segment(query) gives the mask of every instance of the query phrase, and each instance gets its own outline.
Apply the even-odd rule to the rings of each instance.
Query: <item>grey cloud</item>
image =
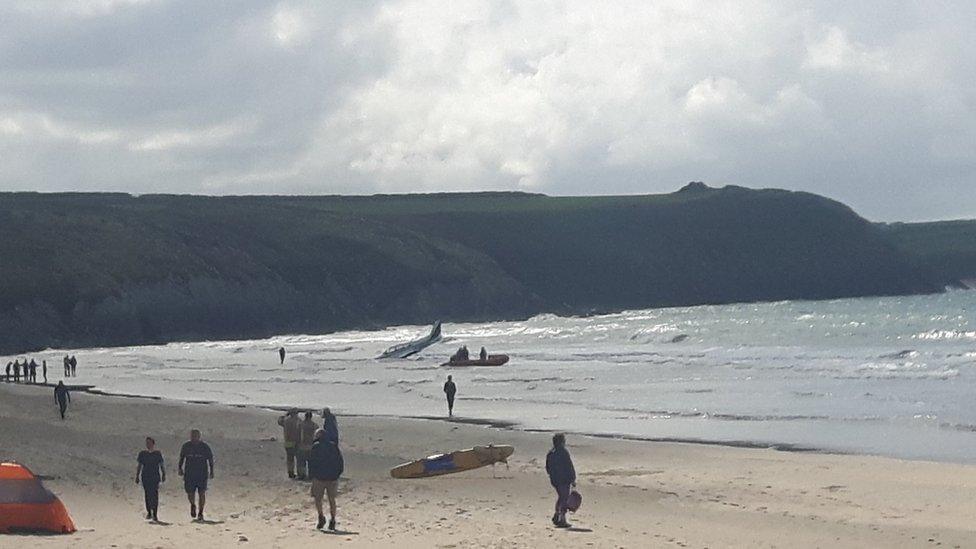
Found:
[[[3,3],[0,17],[0,189],[223,193],[355,193],[518,188],[555,194],[666,192],[689,180],[810,190],[843,200],[874,220],[976,216],[976,112],[976,58],[969,53],[976,12],[971,3],[876,3],[704,2],[474,1],[445,4],[417,0],[365,2],[100,0]]]

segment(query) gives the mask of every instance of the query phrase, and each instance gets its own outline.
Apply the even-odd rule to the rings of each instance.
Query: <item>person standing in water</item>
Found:
[[[58,385],[54,388],[54,398],[59,407],[61,418],[64,421],[67,407],[70,400],[70,394],[68,388],[64,385],[63,381],[59,381]]]
[[[278,351],[279,356],[280,360],[280,364],[283,364],[286,354],[284,347],[280,347]]]
[[[555,513],[552,518],[553,524],[561,529],[570,527],[566,520],[569,498],[572,488],[576,482],[576,474],[571,457],[565,446],[565,434],[559,433],[554,435],[552,439],[553,447],[546,456],[546,470],[549,476],[550,482],[557,494],[555,506]]]
[[[181,449],[178,465],[178,474],[184,478],[184,486],[190,505],[190,516],[200,521],[204,521],[204,511],[208,480],[214,478],[214,463],[213,454],[208,444],[201,440],[201,434],[199,430],[193,429],[190,434],[190,440],[184,443]],[[195,492],[198,496],[199,508],[194,498]]]
[[[301,433],[300,422],[297,416],[298,412],[296,409],[291,409],[283,416],[279,417],[277,422],[283,429],[283,433],[284,445],[286,453],[286,466],[288,477],[292,479],[296,479],[295,468],[295,464],[297,460],[298,448],[301,437]]]
[[[135,481],[137,485],[141,483],[143,487],[145,496],[146,518],[158,522],[159,484],[166,479],[163,457],[160,451],[155,449],[155,440],[151,437],[145,437],[146,450],[141,451],[138,455]]]
[[[299,480],[305,480],[307,476],[309,455],[314,441],[315,432],[318,430],[318,425],[312,420],[312,412],[306,411],[304,415],[304,419],[300,424],[300,438],[298,450],[298,455],[297,476]]]
[[[443,390],[446,395],[449,413],[449,417],[453,417],[453,409],[457,388],[453,380],[451,375],[449,375],[444,385]]]
[[[323,509],[323,496],[327,494],[330,511],[330,519],[328,523],[329,530],[336,530],[336,499],[338,488],[338,481],[344,470],[343,458],[336,442],[328,439],[328,435],[324,429],[318,429],[314,435],[315,441],[312,448],[309,461],[310,475],[312,479],[311,494],[314,500],[318,516],[317,528],[320,529],[324,526],[326,521]]]

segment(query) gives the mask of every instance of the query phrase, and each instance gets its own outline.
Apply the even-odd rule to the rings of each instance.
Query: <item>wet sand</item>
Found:
[[[576,528],[559,531],[550,525],[553,497],[542,467],[550,436],[471,423],[392,418],[340,417],[346,472],[340,486],[338,534],[318,533],[307,484],[286,478],[280,429],[272,411],[204,404],[74,393],[67,421],[60,421],[50,388],[0,385],[0,458],[26,462],[62,498],[81,531],[71,536],[0,536],[0,547],[307,547],[312,543],[332,543],[355,547],[807,547],[970,547],[976,545],[976,470],[975,466],[744,448],[571,436],[568,442],[578,470],[584,506],[571,520]],[[387,472],[394,465],[435,452],[492,443],[516,446],[511,464],[427,480],[393,480]],[[180,445],[193,427],[200,428],[216,454],[216,476],[208,496],[208,524],[192,523],[175,467]],[[154,436],[167,461],[168,481],[161,487],[160,525],[145,521],[141,488],[134,483],[135,457],[146,435]]]

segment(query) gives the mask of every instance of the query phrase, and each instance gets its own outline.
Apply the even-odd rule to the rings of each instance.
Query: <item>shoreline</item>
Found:
[[[569,436],[569,447],[576,465],[584,506],[571,518],[576,530],[558,530],[551,527],[552,492],[543,468],[550,437],[546,434],[493,428],[483,424],[382,417],[341,416],[339,420],[346,471],[340,483],[338,535],[317,532],[307,484],[286,479],[276,410],[216,404],[196,405],[180,401],[117,397],[77,392],[63,422],[46,392],[0,383],[0,456],[27,463],[65,503],[80,531],[70,536],[0,536],[0,548],[100,546],[153,547],[307,547],[327,535],[346,546],[418,548],[439,547],[755,547],[877,547],[968,546],[976,536],[971,517],[975,514],[976,466],[900,460],[879,457],[788,452],[759,449]],[[208,498],[209,524],[190,522],[180,480],[173,473],[176,455],[190,428],[200,428],[216,454],[216,475]],[[517,449],[507,465],[432,478],[406,481],[390,478],[390,468],[430,454],[488,444],[511,444]],[[137,452],[147,434],[156,438],[172,478],[161,486],[160,524],[144,521],[141,490],[132,480]]]
[[[645,437],[616,433],[606,433],[579,431],[529,428],[521,427],[519,422],[482,418],[455,416],[371,414],[352,413],[342,414],[336,413],[336,417],[353,418],[368,418],[398,420],[415,420],[484,427],[505,431],[539,434],[553,434],[561,431],[569,435],[600,439],[648,443],[683,444],[745,449],[768,450],[789,453],[871,457],[928,463],[942,463],[966,465],[970,462],[902,458],[877,454],[851,452],[786,443],[739,440],[728,441],[701,439],[685,437]],[[144,395],[129,393],[115,393],[99,389],[94,385],[78,385],[66,384],[70,391],[105,397],[145,400],[178,404],[186,404],[269,411],[282,413],[296,407],[300,412],[310,411],[317,414],[322,410],[282,405],[229,404],[213,400],[184,400],[154,395]],[[18,384],[8,383],[12,385],[53,388],[57,385],[53,383]],[[2,387],[6,382],[0,382]]]

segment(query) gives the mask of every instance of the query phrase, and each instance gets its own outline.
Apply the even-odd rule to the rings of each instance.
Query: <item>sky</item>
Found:
[[[976,2],[723,1],[459,0],[252,1],[248,0],[7,0],[0,4],[0,190],[221,194],[356,194],[484,190],[515,190],[560,195],[668,193],[690,181],[803,190],[841,200],[869,219],[891,221],[976,217]]]

